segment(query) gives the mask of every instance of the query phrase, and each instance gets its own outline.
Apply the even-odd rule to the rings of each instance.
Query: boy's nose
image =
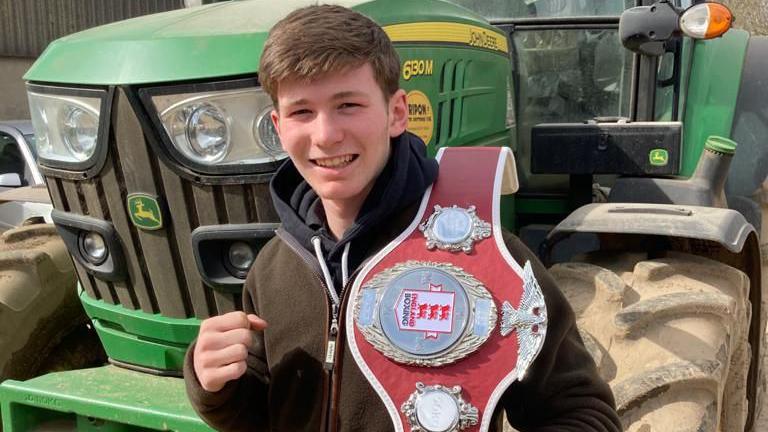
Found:
[[[319,146],[331,146],[339,143],[343,140],[344,134],[342,129],[332,114],[321,114],[317,116],[313,135],[315,144]]]

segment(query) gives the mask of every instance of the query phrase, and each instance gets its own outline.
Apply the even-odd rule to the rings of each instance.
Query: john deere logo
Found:
[[[666,166],[668,163],[669,155],[667,149],[653,149],[649,154],[649,160],[651,165],[656,166]]]
[[[150,195],[141,193],[128,194],[127,203],[132,223],[139,228],[146,230],[156,230],[162,228],[163,225],[160,207],[156,198]]]

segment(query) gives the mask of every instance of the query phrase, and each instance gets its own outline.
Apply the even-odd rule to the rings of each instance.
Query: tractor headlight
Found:
[[[86,170],[94,164],[103,129],[101,112],[105,107],[106,92],[97,90],[69,89],[28,85],[28,96],[32,123],[35,131],[35,145],[42,165],[71,170]]]
[[[209,103],[187,105],[182,109],[174,111],[166,120],[177,147],[188,157],[200,163],[207,164],[217,163],[226,157],[230,148],[229,128],[227,124],[227,119],[220,109]]]
[[[140,96],[157,114],[157,120],[164,131],[172,154],[182,164],[195,171],[212,174],[259,172],[274,169],[277,162],[286,157],[270,118],[272,103],[270,97],[252,80],[240,80],[236,82],[204,84],[166,88],[143,89]]]
[[[79,107],[70,106],[68,107],[61,123],[62,136],[66,147],[70,154],[76,159],[80,161],[86,160],[92,156],[95,150],[96,146],[98,131],[98,112],[94,113]]]

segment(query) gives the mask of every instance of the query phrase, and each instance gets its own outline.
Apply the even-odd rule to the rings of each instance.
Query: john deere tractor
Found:
[[[765,323],[763,300],[765,256],[759,249],[768,193],[768,117],[763,101],[768,100],[768,41],[731,28],[729,11],[710,3],[674,1],[453,0],[343,2],[378,21],[396,45],[402,61],[401,85],[408,92],[409,128],[426,142],[430,153],[447,146],[510,146],[515,152],[521,189],[503,200],[503,221],[546,261],[577,312],[582,338],[613,390],[625,428],[630,431],[752,431],[763,386],[761,368]],[[271,100],[259,86],[259,55],[270,27],[290,11],[313,0],[227,2],[142,17],[88,30],[54,41],[26,74],[40,164],[55,208],[51,217],[77,268],[80,301],[110,360],[101,367],[52,373],[24,381],[6,380],[0,387],[3,430],[209,431],[187,403],[180,372],[185,350],[205,317],[238,309],[243,280],[259,248],[273,236],[277,221],[267,183],[285,156],[270,120]]]

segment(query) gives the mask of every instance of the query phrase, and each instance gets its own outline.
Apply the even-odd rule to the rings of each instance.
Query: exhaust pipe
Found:
[[[701,194],[710,195],[707,197],[702,197],[707,206],[724,208],[728,208],[727,201],[725,195],[725,184],[728,174],[731,162],[737,146],[735,142],[727,138],[716,136],[710,136],[706,141],[704,149],[701,155],[696,168],[693,174],[687,182],[691,184],[692,189]]]

